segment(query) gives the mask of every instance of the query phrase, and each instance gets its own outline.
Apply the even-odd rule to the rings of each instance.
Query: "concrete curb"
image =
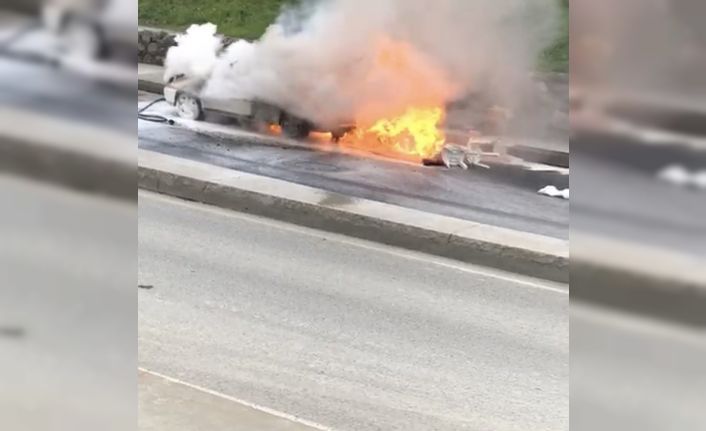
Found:
[[[440,256],[562,282],[569,281],[569,264],[568,241],[486,225],[368,200],[354,198],[280,180],[245,173],[140,149],[138,155],[138,187],[148,190],[327,231],[334,232]]]
[[[539,163],[566,168],[570,168],[570,153],[566,152],[536,147],[530,145],[516,144],[518,145],[513,145],[508,148],[508,154],[519,158],[529,162]]]
[[[99,193],[130,200],[136,199],[136,155],[134,138],[119,135],[80,124],[71,124],[65,120],[60,120],[31,112],[7,108],[0,108],[0,170],[49,182],[84,191]]]
[[[571,300],[579,300],[694,325],[706,326],[706,268],[698,257],[637,244],[630,244],[596,236],[572,232],[571,239]]]
[[[145,79],[138,79],[138,90],[161,95],[163,94],[164,84]]]

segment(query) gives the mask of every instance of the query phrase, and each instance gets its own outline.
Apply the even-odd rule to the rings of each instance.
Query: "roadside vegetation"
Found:
[[[219,32],[232,37],[254,40],[261,36],[265,29],[272,23],[279,13],[283,4],[294,3],[298,0],[139,0],[139,19],[140,25],[153,26],[175,30],[182,30],[194,23],[212,22],[218,25]],[[569,48],[568,23],[568,0],[556,0],[561,3],[562,13],[562,22],[560,35],[556,41],[541,54],[539,61],[539,67],[542,71],[561,72],[568,72],[568,52]]]
[[[568,73],[569,69],[569,0],[560,0],[561,6],[561,23],[560,32],[557,40],[544,51],[540,57],[539,62],[540,69],[544,71]]]
[[[153,26],[175,30],[182,30],[194,23],[200,23],[211,22],[218,25],[219,32],[229,36],[253,40],[261,36],[264,31],[274,20],[278,15],[283,4],[296,2],[295,0],[144,0],[139,0],[139,24],[146,26]]]

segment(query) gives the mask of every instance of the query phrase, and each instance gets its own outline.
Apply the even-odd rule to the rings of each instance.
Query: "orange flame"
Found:
[[[313,131],[309,133],[309,138],[312,140],[319,142],[329,143],[331,142],[333,138],[333,134],[330,132],[321,132]]]
[[[392,118],[386,118],[378,120],[371,126],[365,129],[356,129],[347,134],[342,138],[341,143],[348,146],[388,156],[418,160],[423,158],[434,157],[442,148],[445,141],[445,134],[439,127],[444,115],[443,109],[438,107],[419,108],[411,106],[402,115]]]
[[[338,140],[342,146],[383,156],[414,161],[437,156],[447,139],[441,127],[445,116],[444,102],[454,93],[442,69],[429,57],[412,44],[381,35],[373,39],[373,54],[369,60],[363,63],[368,69],[360,87],[356,87],[350,97],[356,101],[351,120],[355,121],[357,127]],[[312,132],[309,137],[314,142],[331,142],[333,134]],[[271,126],[270,133],[281,134],[281,127]]]
[[[342,138],[340,142],[344,145],[386,156],[416,161],[437,155],[443,147],[446,138],[441,126],[445,116],[444,102],[452,92],[444,73],[433,60],[411,44],[382,35],[376,39],[375,54],[366,81],[374,93],[355,113],[357,128]]]

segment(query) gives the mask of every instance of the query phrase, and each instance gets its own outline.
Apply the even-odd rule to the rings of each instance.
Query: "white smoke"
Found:
[[[206,80],[210,78],[213,69],[218,59],[217,53],[222,43],[221,37],[216,35],[217,27],[211,23],[200,25],[191,25],[184,34],[177,35],[175,41],[177,45],[169,49],[165,61],[165,68],[164,81],[168,82],[171,78],[181,74],[193,78]]]
[[[538,53],[554,38],[558,15],[557,0],[330,0],[306,3],[298,8],[286,10],[257,42],[239,41],[228,48],[215,63],[206,61],[198,65],[201,71],[208,69],[211,76],[203,91],[205,97],[255,98],[269,102],[323,125],[354,119],[360,122],[401,113],[408,106],[446,103],[474,91],[482,91],[501,105],[511,107],[519,101],[535,67]],[[169,53],[167,60],[168,71],[194,46],[200,56],[216,55],[211,25],[207,25],[210,38],[203,35],[193,27]],[[204,58],[193,56],[191,62],[202,62]],[[405,51],[401,59],[395,58],[399,51]]]

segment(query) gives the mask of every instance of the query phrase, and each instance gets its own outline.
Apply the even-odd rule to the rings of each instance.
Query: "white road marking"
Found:
[[[236,218],[278,229],[328,240],[333,239],[345,244],[365,249],[388,254],[407,259],[434,264],[450,269],[476,275],[480,275],[514,283],[527,287],[568,295],[570,290],[560,283],[544,282],[537,282],[531,277],[522,276],[499,270],[487,269],[480,269],[474,265],[445,259],[435,256],[403,249],[388,245],[382,246],[372,242],[335,233],[327,232],[270,219],[263,218],[198,202],[198,206],[189,201],[140,189],[138,195],[145,195],[174,204],[198,210]]]
[[[213,390],[206,388],[172,377],[140,367],[137,369],[143,372],[166,380],[178,384],[221,398],[246,406],[264,413],[294,422],[323,431],[334,431],[333,429],[325,426],[302,418],[253,403]]]

